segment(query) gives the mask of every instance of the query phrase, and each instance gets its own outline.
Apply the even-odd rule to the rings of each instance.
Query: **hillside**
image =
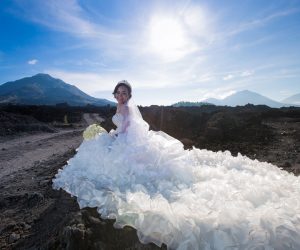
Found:
[[[47,74],[38,74],[31,77],[22,78],[18,80],[5,83],[0,86],[0,104],[7,103],[19,104],[26,105],[55,105],[61,103],[67,103],[68,105],[75,106],[95,105],[97,106],[112,105],[116,104],[105,99],[99,99],[88,95],[73,85],[65,83],[65,82],[59,79],[54,78]]]

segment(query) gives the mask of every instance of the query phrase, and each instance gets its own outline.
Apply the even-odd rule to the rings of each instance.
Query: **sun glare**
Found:
[[[179,56],[186,45],[186,41],[184,31],[180,23],[176,19],[164,17],[156,17],[151,20],[150,24],[149,37],[149,44],[152,52],[156,53],[167,59],[171,59]]]

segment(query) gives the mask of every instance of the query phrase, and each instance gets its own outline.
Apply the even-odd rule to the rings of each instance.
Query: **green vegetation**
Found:
[[[170,106],[177,107],[198,107],[208,105],[213,105],[213,104],[205,102],[191,102],[185,101],[181,101],[179,102],[178,102],[174,104],[173,104]]]

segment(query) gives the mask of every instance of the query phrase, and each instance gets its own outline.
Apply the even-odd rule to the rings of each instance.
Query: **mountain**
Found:
[[[205,100],[202,102],[207,102],[212,103],[216,105],[229,106],[242,106],[248,104],[248,103],[256,105],[266,105],[270,107],[279,108],[287,105],[284,104],[279,102],[278,102],[254,92],[246,90],[242,91],[240,91],[227,97],[223,99],[219,99],[211,98]]]
[[[300,105],[300,93],[293,95],[283,100],[282,99],[282,103],[287,103],[296,105]]]
[[[88,104],[93,105],[101,106],[108,105],[114,105],[116,104],[105,99],[99,99],[88,95],[76,87],[72,85],[66,83],[59,79],[54,78],[47,74],[40,74],[42,73],[29,77],[23,78],[18,80],[5,83],[0,86],[0,103],[8,103],[34,105],[54,105],[60,103],[67,103],[72,106],[84,106]]]

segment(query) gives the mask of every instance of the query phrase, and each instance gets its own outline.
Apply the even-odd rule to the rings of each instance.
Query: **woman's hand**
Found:
[[[109,133],[109,135],[111,135],[113,137],[117,137],[118,133],[113,129],[111,129]]]

